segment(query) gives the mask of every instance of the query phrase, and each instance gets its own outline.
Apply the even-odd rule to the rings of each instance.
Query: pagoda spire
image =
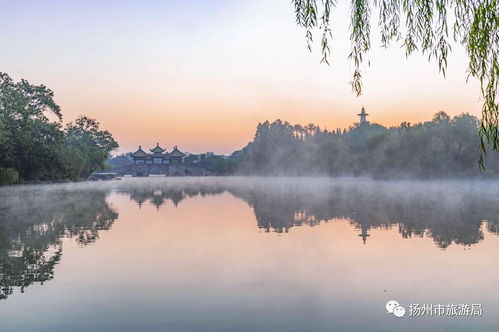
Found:
[[[366,243],[367,237],[371,236],[368,233],[369,228],[367,226],[361,225],[361,234],[357,235],[362,238],[364,246]]]
[[[357,114],[360,118],[360,125],[366,124],[368,123],[367,119],[368,113],[366,113],[365,108],[363,105],[361,111],[359,114]]]

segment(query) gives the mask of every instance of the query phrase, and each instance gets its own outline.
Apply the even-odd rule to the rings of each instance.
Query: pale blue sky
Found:
[[[74,1],[2,1],[0,5],[0,71],[5,71],[16,79],[24,78],[34,83],[43,83],[55,91],[56,101],[63,107],[64,121],[70,121],[80,114],[86,114],[99,119],[104,127],[114,134],[125,152],[139,144],[152,146],[158,141],[167,146],[177,145],[191,152],[211,151],[228,153],[241,147],[252,138],[257,122],[279,118],[304,124],[311,122],[327,128],[346,127],[357,120],[355,115],[364,103],[372,121],[393,126],[403,121],[415,122],[430,119],[435,112],[443,110],[453,115],[463,112],[479,115],[481,106],[479,87],[473,79],[466,85],[466,55],[460,46],[455,46],[449,61],[449,74],[446,80],[438,72],[436,63],[428,63],[425,56],[416,55],[407,59],[398,44],[387,51],[377,47],[377,36],[373,41],[373,51],[368,55],[372,65],[364,70],[364,96],[356,98],[348,86],[353,68],[347,57],[349,52],[348,9],[347,2],[341,2],[333,19],[334,44],[332,68],[319,64],[320,52],[310,54],[306,49],[303,31],[295,25],[293,9],[289,0],[215,1],[132,1],[128,0]]]

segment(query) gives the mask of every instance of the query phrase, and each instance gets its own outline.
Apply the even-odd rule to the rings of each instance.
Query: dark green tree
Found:
[[[72,122],[67,125],[65,131],[65,138],[63,150],[64,159],[71,173],[70,176],[74,178],[86,177],[94,171],[105,168],[105,161],[109,158],[112,151],[118,148],[118,144],[113,138],[111,134],[107,131],[100,130],[98,121],[81,115],[73,124]]]
[[[99,129],[99,123],[95,120],[82,116],[73,123],[68,124],[65,130],[62,129],[62,115],[60,107],[54,102],[54,93],[43,85],[33,85],[25,80],[15,82],[9,75],[0,72],[0,184],[16,183],[19,177],[23,180],[59,180],[69,178],[76,179],[87,175],[93,171],[104,167],[104,162],[109,156],[110,152],[117,148],[117,144],[110,133]]]
[[[0,117],[1,121],[0,136],[0,168],[12,168],[18,171],[21,177],[25,179],[32,179],[44,176],[48,178],[54,177],[62,165],[58,156],[58,147],[63,138],[60,128],[61,113],[60,108],[53,99],[54,93],[43,85],[32,85],[24,79],[16,83],[6,74],[0,72]],[[55,119],[51,121],[48,117],[52,115]]]

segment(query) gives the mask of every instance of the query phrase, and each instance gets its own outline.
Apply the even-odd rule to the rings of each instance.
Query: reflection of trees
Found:
[[[310,185],[304,180],[285,181],[244,179],[232,179],[207,181],[179,180],[122,181],[112,184],[118,192],[126,195],[139,204],[152,204],[158,208],[169,202],[175,205],[190,197],[222,194],[227,191],[244,200],[253,208],[258,227],[269,232],[286,233],[293,227],[305,225],[313,226],[336,219],[347,219],[358,231],[359,241],[369,241],[370,230],[397,227],[402,237],[431,236],[439,247],[445,248],[451,244],[469,245],[480,242],[484,237],[482,221],[487,220],[485,229],[494,234],[499,234],[499,190],[485,183],[479,185],[479,191],[472,185],[445,184],[390,183],[363,181],[323,181],[311,180]],[[21,187],[0,192],[0,298],[5,298],[17,288],[22,292],[32,283],[42,283],[54,277],[54,268],[62,256],[62,237],[70,237],[83,246],[98,240],[99,231],[109,229],[118,215],[106,202],[107,189],[100,190],[78,185],[74,187],[63,186],[48,187]]]
[[[489,231],[497,230],[497,226],[491,220],[499,215],[499,206],[494,195],[466,190],[454,192],[449,188],[417,188],[413,191],[408,183],[406,190],[384,186],[378,188],[372,185],[366,187],[356,184],[350,185],[339,185],[323,186],[319,188],[309,187],[294,188],[287,186],[270,189],[260,186],[247,190],[236,188],[229,190],[235,195],[244,199],[254,208],[258,226],[268,231],[287,232],[291,227],[305,224],[314,226],[323,221],[340,218],[350,220],[360,232],[360,236],[365,243],[369,235],[368,231],[373,228],[389,228],[398,223],[400,233],[405,239],[414,236],[431,236],[439,247],[445,248],[452,243],[470,245],[478,242],[485,237],[481,229],[483,220],[490,220],[487,224]]]
[[[86,245],[94,242],[98,239],[99,231],[109,229],[118,215],[105,201],[106,193],[102,191],[88,190],[62,190],[50,189],[46,190],[36,189],[27,190],[23,188],[9,193],[1,193],[0,213],[0,298],[4,299],[18,287],[22,293],[29,285],[37,282],[42,283],[53,278],[54,268],[61,258],[62,254],[62,237],[72,237],[79,245]]]
[[[487,230],[491,233],[496,234],[494,235],[499,235],[499,223],[496,219],[496,221],[492,221],[488,220],[487,223]]]
[[[6,253],[2,253],[0,257],[1,275],[1,286],[0,299],[6,299],[8,295],[12,294],[15,287],[19,288],[22,293],[26,287],[36,282],[42,283],[53,278],[54,267],[58,262],[62,254],[62,249],[60,243],[52,245],[46,252],[34,247],[26,247],[22,246],[20,250],[11,250]]]
[[[333,219],[347,219],[358,229],[361,240],[365,243],[369,239],[371,229],[386,229],[397,225],[399,232],[403,238],[431,236],[439,247],[445,248],[452,243],[467,245],[477,243],[483,239],[482,222],[488,219],[487,228],[492,233],[498,233],[499,227],[496,220],[499,214],[498,191],[484,183],[478,185],[479,191],[471,183],[461,182],[436,183],[430,182],[392,182],[311,180],[311,184],[304,180],[279,181],[269,180],[245,180],[238,179],[215,182],[205,181],[166,182],[156,181],[121,183],[118,190],[128,195],[140,205],[147,201],[158,208],[167,201],[171,201],[175,205],[187,198],[198,195],[214,195],[227,191],[244,200],[254,209],[258,227],[268,232],[286,233],[293,227],[305,225],[314,226]]]

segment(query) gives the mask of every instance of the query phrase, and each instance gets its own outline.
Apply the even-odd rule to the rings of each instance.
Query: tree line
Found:
[[[0,72],[0,185],[15,183],[19,181],[79,179],[87,176],[94,171],[103,168],[106,160],[118,145],[109,132],[101,130],[96,120],[83,116],[63,126],[61,107],[54,102],[54,93],[43,85],[34,85],[23,79],[16,83],[8,74]]]
[[[479,119],[466,113],[451,117],[444,112],[437,112],[430,121],[414,124],[404,122],[399,125],[388,128],[374,123],[357,124],[347,129],[325,130],[313,124],[304,125],[294,125],[282,120],[271,122],[267,121],[258,124],[253,140],[242,149],[234,152],[229,157],[212,153],[200,154],[188,154],[184,161],[187,166],[200,167],[209,171],[213,175],[255,175],[270,176],[274,175],[295,176],[364,176],[379,179],[424,179],[499,176],[499,153],[490,150],[485,160],[485,171],[479,168],[480,139],[477,134],[480,124]],[[125,154],[107,160],[112,167],[119,167],[133,164],[130,154]]]
[[[480,171],[478,163],[478,153],[480,149],[480,140],[477,134],[481,122],[476,117],[468,114],[462,114],[452,117],[443,112],[438,112],[431,121],[414,124],[405,122],[397,126],[387,128],[377,124],[357,124],[346,130],[324,130],[312,124],[306,126],[294,125],[284,121],[277,120],[271,123],[267,121],[258,124],[254,138],[245,148],[232,154],[230,160],[237,164],[236,173],[260,175],[316,175],[341,176],[367,176],[375,178],[417,178],[422,179],[460,177],[490,176],[499,174],[499,159],[497,153],[489,152],[486,161],[486,171]]]
[[[453,117],[439,111],[431,121],[414,124],[404,122],[398,126],[387,128],[377,124],[357,124],[347,129],[326,130],[312,124],[304,126],[291,124],[280,120],[258,124],[254,138],[246,147],[227,156],[208,154],[199,156],[191,155],[186,158],[186,163],[205,168],[215,175],[278,175],[301,176],[316,175],[339,176],[369,176],[375,178],[434,178],[494,176],[499,174],[499,158],[497,153],[489,152],[486,161],[486,173],[479,170],[477,159],[481,147],[479,136],[480,120],[470,114],[463,114]],[[106,167],[110,154],[118,145],[109,132],[100,129],[96,120],[83,116],[63,126],[61,108],[54,102],[54,93],[43,85],[32,85],[27,80],[14,81],[9,75],[0,72],[0,184],[16,183],[20,181],[79,179]],[[131,163],[129,156],[121,156],[120,163]]]

